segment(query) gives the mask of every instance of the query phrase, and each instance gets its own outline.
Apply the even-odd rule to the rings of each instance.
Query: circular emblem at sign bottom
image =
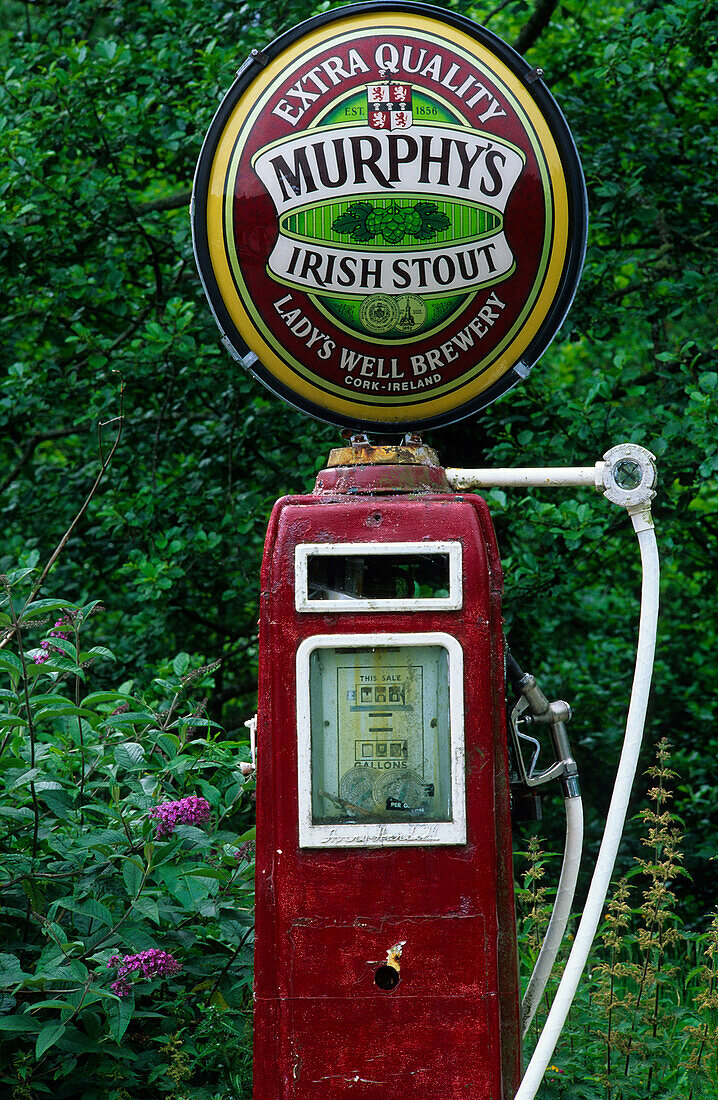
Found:
[[[366,331],[374,333],[383,333],[396,326],[398,319],[398,310],[397,305],[393,298],[384,294],[374,294],[364,299],[360,309],[360,320]]]
[[[396,326],[402,333],[409,333],[418,331],[424,326],[427,316],[427,308],[422,298],[416,295],[410,294],[399,296],[396,302],[398,314]]]

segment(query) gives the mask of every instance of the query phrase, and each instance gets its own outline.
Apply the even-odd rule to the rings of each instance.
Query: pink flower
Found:
[[[151,949],[134,955],[114,956],[107,963],[108,968],[118,965],[117,979],[111,983],[110,989],[119,997],[127,996],[130,992],[131,986],[127,976],[136,972],[142,977],[148,978],[174,976],[181,971],[181,966],[170,953],[157,949]]]
[[[35,663],[44,663],[49,659],[51,652],[57,653],[61,655],[65,655],[63,650],[51,643],[48,639],[53,637],[62,639],[68,641],[71,636],[71,632],[66,627],[71,627],[72,621],[72,615],[66,615],[57,620],[54,625],[54,629],[49,632],[48,638],[41,642],[41,647],[45,653],[34,658]]]
[[[208,822],[210,817],[210,806],[205,798],[198,796],[189,796],[178,801],[166,801],[149,811],[149,816],[157,821],[157,838],[173,836],[177,824],[201,825]]]

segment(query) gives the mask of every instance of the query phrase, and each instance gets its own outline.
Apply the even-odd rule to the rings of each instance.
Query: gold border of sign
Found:
[[[266,370],[285,388],[318,407],[356,421],[393,422],[425,420],[441,417],[476,400],[485,390],[515,366],[539,330],[557,296],[569,244],[568,193],[560,156],[549,126],[517,76],[503,62],[473,38],[452,25],[437,34],[437,20],[398,9],[398,19],[389,19],[390,13],[354,15],[317,29],[291,44],[266,66],[253,82],[251,101],[246,95],[237,103],[218,141],[210,173],[207,200],[207,233],[210,258],[221,297],[244,342],[256,355]],[[547,221],[553,213],[553,239],[550,244],[550,257],[539,293],[524,323],[514,322],[510,343],[493,350],[499,354],[492,364],[467,381],[463,377],[443,388],[451,392],[416,400],[407,395],[358,402],[331,392],[339,389],[331,382],[322,386],[304,377],[282,359],[258,329],[267,329],[257,313],[253,319],[244,300],[239,296],[227,258],[225,234],[225,201],[231,202],[233,189],[225,196],[227,175],[240,134],[247,122],[251,128],[279,78],[287,78],[289,68],[314,50],[325,49],[340,38],[354,41],[374,34],[378,29],[390,34],[409,30],[465,56],[466,60],[502,83],[528,134],[535,133],[542,157],[534,146],[539,162],[543,157],[549,178],[551,203]]]

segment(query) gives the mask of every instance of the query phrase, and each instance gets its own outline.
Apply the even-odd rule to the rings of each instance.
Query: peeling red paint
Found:
[[[519,1001],[512,874],[501,623],[501,569],[488,507],[481,498],[418,489],[422,467],[407,467],[414,495],[397,495],[386,467],[343,468],[328,494],[321,474],[315,494],[278,500],[270,520],[262,572],[258,738],[256,971],[255,978],[255,1100],[328,1100],[346,1096],[354,1098],[510,1100],[520,1079]],[[299,643],[312,634],[396,633],[440,630],[457,638],[463,648],[466,755],[467,844],[445,846],[299,849],[295,656]],[[297,542],[418,542],[432,539],[462,542],[464,607],[453,611],[345,613],[295,610],[294,553]],[[399,982],[390,990],[379,988],[375,973],[401,943]]]

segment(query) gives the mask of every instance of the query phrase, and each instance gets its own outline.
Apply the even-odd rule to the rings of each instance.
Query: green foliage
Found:
[[[617,883],[590,960],[591,968],[579,987],[578,995],[541,1090],[541,1097],[569,1100],[712,1100],[718,1099],[717,1026],[718,994],[718,916],[704,933],[686,932],[676,907],[675,884],[683,874],[680,827],[669,807],[675,774],[669,766],[669,746],[664,740],[658,747],[656,764],[647,770],[655,785],[647,792],[652,805],[637,816],[643,824],[645,857],[635,859],[633,869]],[[519,895],[522,967],[526,979],[535,962],[537,947],[544,935],[550,909],[540,883],[550,858],[533,835],[526,854],[528,865]],[[557,983],[555,975],[529,1032],[527,1056],[542,1025]]]
[[[287,16],[270,4],[242,7],[222,2],[156,4],[127,0],[103,9],[80,3],[16,8],[0,30],[0,139],[3,149],[0,181],[3,312],[0,327],[4,369],[0,371],[0,443],[3,526],[0,568],[34,550],[44,559],[57,542],[96,474],[96,423],[119,415],[119,378],[124,378],[125,433],[111,475],[56,569],[58,584],[81,604],[93,593],[126,592],[121,614],[107,598],[119,669],[157,664],[164,652],[223,655],[213,700],[216,718],[222,708],[238,722],[255,706],[257,567],[269,507],[279,492],[303,490],[316,453],[329,437],[263,394],[226,354],[203,301],[192,255],[188,208],[194,165],[217,102],[246,52],[273,35]]]
[[[151,841],[139,793],[167,765],[160,738],[183,733],[160,728],[171,701],[166,684],[221,657],[222,664],[206,680],[210,716],[230,729],[228,742],[187,736],[177,757],[206,762],[185,770],[221,790],[222,779],[207,777],[255,704],[258,575],[265,523],[274,498],[307,489],[337,435],[270,398],[223,350],[193,266],[187,205],[203,134],[244,56],[313,11],[313,4],[223,0],[10,3],[0,13],[0,569],[46,561],[64,533],[71,531],[51,580],[68,598],[57,612],[104,601],[103,636],[118,663],[70,640],[33,674],[30,706],[20,695],[24,659],[9,647],[0,649],[0,668],[10,679],[3,702],[11,857],[23,861],[14,887],[15,935],[30,936],[21,974],[33,974],[44,950],[52,960],[62,949],[34,918],[83,884],[83,859],[107,862],[96,899],[117,919],[131,910],[119,863],[136,858],[132,845]],[[662,475],[655,509],[664,578],[654,701],[645,756],[668,733],[681,779],[674,793],[687,838],[685,863],[693,878],[676,882],[677,906],[691,929],[715,908],[715,886],[705,869],[718,827],[714,604],[718,517],[718,369],[716,365],[716,18],[715,0],[448,2],[520,48],[539,67],[572,126],[586,174],[592,220],[582,285],[559,337],[525,384],[471,420],[429,438],[447,466],[580,465],[625,439],[649,446]],[[596,495],[532,491],[489,494],[506,573],[506,618],[519,662],[537,673],[546,691],[570,699],[575,713],[571,731],[586,793],[590,861],[607,803],[606,775],[614,769],[632,674],[639,578],[635,545],[622,517]],[[238,1008],[210,1009],[190,988],[187,1001],[170,997],[163,1053],[149,1014],[131,1047],[137,1058],[177,1068],[201,1064],[207,1050],[241,1046]],[[81,760],[117,770],[132,841],[86,855],[72,831],[82,814],[86,824],[125,832],[111,804],[102,804],[93,773],[80,793]],[[46,1026],[79,1030],[85,1015],[113,1051],[108,996],[35,1011],[31,987],[8,1015],[19,1015],[35,1036]],[[166,681],[133,696],[123,726],[97,694],[131,678]],[[81,953],[101,926],[100,918],[61,908],[53,920]],[[103,482],[84,513],[70,531],[78,502],[86,498],[103,458],[98,459],[97,422],[105,456],[121,410],[126,428]],[[49,901],[43,911],[25,891],[41,854],[59,865],[41,882]],[[41,1062],[45,1089],[62,1056],[81,1065],[96,1055],[48,1045]],[[11,1064],[20,1083],[35,1072],[33,1050],[14,1036]],[[159,905],[181,905],[168,889],[160,899],[160,866],[154,861],[141,895]],[[50,710],[38,720],[35,763],[27,759],[29,726],[37,698]],[[199,866],[207,854],[197,837],[179,838]],[[168,794],[189,791],[183,776],[161,774]],[[173,669],[169,654],[186,652],[186,668]],[[87,977],[67,978],[78,1000]],[[89,703],[83,681],[94,658]]]
[[[114,660],[107,647],[85,643],[103,623],[100,607],[50,599],[27,602],[34,573],[26,569],[2,576],[1,618],[6,646],[0,650],[0,843],[2,847],[0,933],[0,1090],[5,1096],[115,1098],[141,1093],[147,1099],[177,1093],[196,1099],[251,1096],[250,1050],[253,872],[250,790],[237,762],[248,747],[221,736],[199,698],[212,689],[214,666],[197,667],[187,654],[180,654],[141,692],[129,681],[115,689],[93,690],[96,667]],[[169,954],[182,967],[178,976],[129,977],[127,995],[113,985],[120,959],[155,949]],[[205,828],[186,822],[169,832],[150,816],[156,806],[189,796],[204,798],[211,819]]]
[[[277,495],[306,490],[337,436],[271,398],[225,354],[194,270],[187,207],[196,157],[217,103],[247,52],[312,12],[311,5],[127,0],[98,9],[72,0],[61,5],[9,5],[0,24],[1,229],[3,317],[0,322],[5,371],[0,373],[0,453],[3,520],[0,567],[54,547],[97,473],[96,425],[120,412],[119,379],[124,378],[125,431],[109,473],[55,568],[55,582],[74,602],[103,597],[121,677],[135,667],[157,667],[164,654],[184,650],[204,661],[222,657],[210,703],[213,717],[235,729],[254,707],[258,573],[266,517]],[[715,342],[716,222],[715,71],[716,5],[705,0],[635,1],[605,5],[516,3],[451,5],[530,52],[570,121],[586,171],[591,209],[589,249],[581,288],[562,333],[527,382],[473,420],[431,438],[447,466],[592,463],[612,444],[628,439],[647,445],[660,457],[661,484],[656,509],[665,577],[653,740],[672,730],[687,790],[676,792],[693,846],[686,859],[695,869],[718,826],[708,762],[715,754],[716,705],[704,685],[714,660],[715,626],[704,612],[712,603],[718,503]],[[592,780],[615,761],[630,680],[638,577],[630,534],[604,502],[586,493],[490,494],[506,572],[506,608],[515,652],[553,691],[570,698],[592,832],[605,807],[603,785]],[[711,906],[702,875],[685,900],[698,912]],[[542,30],[532,19],[538,12],[551,17]]]

